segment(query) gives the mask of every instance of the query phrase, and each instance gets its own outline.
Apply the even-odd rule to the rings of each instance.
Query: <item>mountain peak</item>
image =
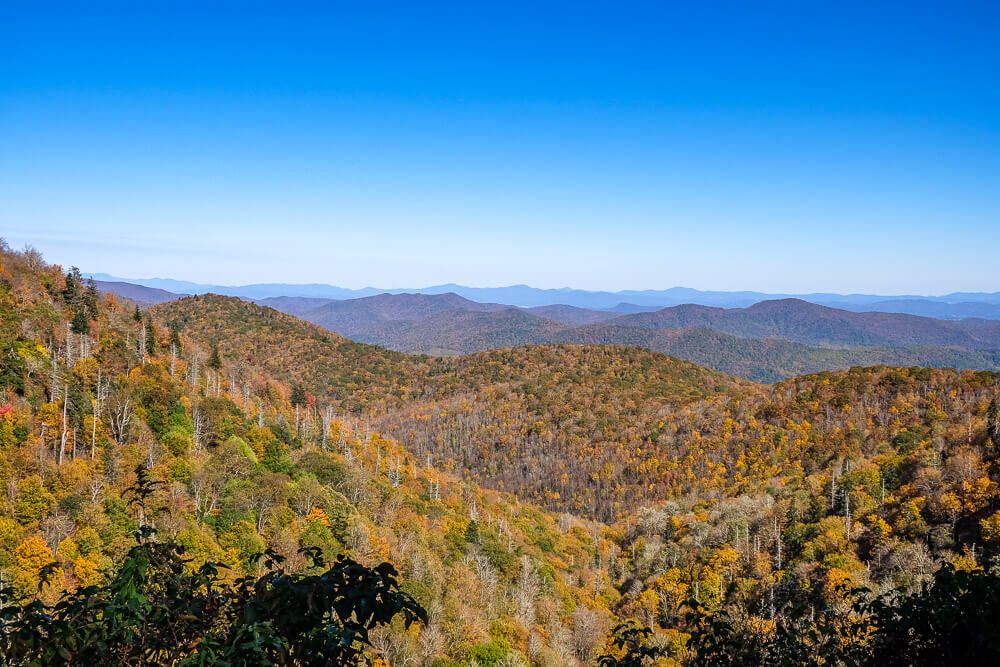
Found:
[[[835,310],[831,308],[810,302],[799,298],[791,297],[775,299],[760,301],[750,306],[745,310],[760,313],[773,313],[777,312],[800,313],[814,313],[831,312]]]

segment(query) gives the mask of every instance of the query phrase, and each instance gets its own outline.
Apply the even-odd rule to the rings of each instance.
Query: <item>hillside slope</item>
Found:
[[[163,304],[153,309],[151,313],[170,327],[183,331],[206,347],[216,344],[223,358],[246,367],[258,368],[270,375],[288,382],[303,384],[345,410],[375,409],[382,403],[407,399],[416,390],[412,381],[426,372],[427,362],[418,358],[355,342],[299,319],[259,305],[232,297],[201,295]]]
[[[852,347],[846,348],[810,346],[779,338],[744,338],[700,326],[678,329],[657,329],[621,326],[612,321],[561,332],[553,337],[557,341],[570,341],[587,344],[606,344],[635,346],[687,360],[723,372],[759,382],[772,383],[798,375],[870,365],[913,366],[965,369],[1000,370],[1000,350],[971,350],[942,346],[906,346],[883,348]]]
[[[206,348],[216,344],[224,360],[238,367],[263,368],[269,374],[301,385],[321,402],[342,409],[364,411],[377,429],[406,441],[418,457],[428,456],[450,470],[462,471],[489,487],[507,489],[553,508],[608,518],[654,497],[657,484],[647,485],[638,478],[611,493],[587,481],[614,458],[624,472],[661,415],[696,400],[724,401],[726,397],[756,391],[757,386],[681,360],[634,348],[571,345],[516,347],[451,358],[413,357],[351,342],[295,318],[229,297],[201,296],[159,306],[152,312]],[[529,451],[543,443],[548,448],[543,457],[529,456]],[[554,492],[552,480],[565,479]]]
[[[369,566],[388,559],[401,573],[402,587],[430,612],[427,626],[382,630],[371,636],[370,662],[379,657],[391,664],[460,664],[483,659],[588,665],[603,648],[618,595],[600,566],[612,545],[603,538],[601,526],[569,516],[558,517],[503,493],[486,491],[432,465],[343,411],[332,411],[260,369],[277,359],[256,357],[272,331],[286,347],[289,363],[302,354],[331,355],[351,381],[324,384],[355,398],[364,395],[360,384],[372,378],[374,391],[385,390],[380,378],[360,372],[381,354],[259,306],[221,297],[191,298],[171,313],[191,328],[223,333],[263,364],[250,367],[223,353],[217,360],[208,346],[110,297],[94,300],[57,267],[46,266],[37,255],[13,253],[0,245],[0,482],[8,492],[0,496],[0,569],[4,596],[55,602],[63,590],[89,586],[116,569],[141,524],[182,545],[192,568],[213,560],[227,581],[259,572],[261,551],[272,548],[294,572],[310,568],[304,549],[317,549],[329,561],[343,553]],[[128,503],[138,464],[148,466],[156,485],[151,498],[141,509]],[[381,361],[390,366],[395,355],[387,353]],[[6,604],[2,635],[10,613]]]
[[[993,322],[969,326],[962,321],[947,321],[902,314],[846,311],[810,303],[795,298],[761,302],[747,308],[725,309],[700,306],[680,306],[649,313],[626,315],[612,321],[617,326],[659,329],[706,328],[745,338],[779,338],[807,345],[834,347],[954,346],[969,349],[1000,349],[1000,323]]]
[[[876,364],[925,366],[1000,370],[1000,326],[995,321],[970,319],[952,322],[905,315],[849,312],[792,299],[759,303],[746,309],[726,309],[688,305],[625,315],[558,305],[523,309],[472,302],[454,294],[385,294],[373,297],[317,304],[317,300],[291,298],[267,300],[263,302],[356,340],[404,352],[449,355],[523,345],[557,343],[623,345],[639,347],[681,358],[724,372],[757,381],[773,382],[799,374]]]
[[[98,581],[122,556],[140,519],[183,545],[193,564],[218,560],[229,577],[258,571],[257,555],[267,546],[286,556],[294,570],[308,567],[302,548],[397,564],[406,589],[430,611],[429,625],[374,634],[372,651],[392,664],[594,665],[615,622],[630,617],[654,630],[651,640],[675,664],[714,664],[711,651],[703,654],[706,628],[729,624],[734,655],[760,649],[789,663],[815,663],[819,650],[864,655],[871,627],[847,634],[857,596],[922,591],[936,571],[943,572],[947,595],[923,597],[936,618],[982,620],[987,635],[995,628],[996,607],[983,606],[980,583],[996,587],[1000,531],[1000,374],[881,366],[797,377],[766,388],[642,349],[583,345],[532,346],[444,359],[414,358],[354,343],[266,308],[216,296],[182,300],[142,313],[109,297],[99,298],[76,275],[0,245],[0,481],[0,571],[17,597],[55,600],[60,590]],[[123,495],[140,461],[162,485],[141,514]],[[609,525],[539,508],[522,498],[536,498],[550,508],[617,519]],[[517,493],[483,490],[474,480]],[[777,636],[793,645],[774,649]],[[38,587],[44,572],[54,583]]]
[[[187,295],[174,293],[164,290],[125,282],[107,281],[95,281],[96,288],[102,293],[109,293],[143,305],[153,305],[163,303],[182,298]]]

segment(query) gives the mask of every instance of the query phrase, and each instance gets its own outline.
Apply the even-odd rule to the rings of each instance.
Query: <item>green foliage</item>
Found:
[[[145,350],[148,355],[156,355],[157,348],[156,331],[152,321],[151,317],[147,315],[144,322],[145,334]]]
[[[470,520],[465,532],[465,542],[472,544],[477,544],[480,540],[479,536],[478,523],[474,520]]]
[[[892,444],[900,454],[908,454],[916,449],[922,439],[919,433],[908,431],[903,431],[893,438]]]
[[[774,611],[772,621],[754,621],[747,613],[734,610],[712,613],[692,601],[691,637],[687,647],[689,665],[712,665],[753,666],[767,664],[899,665],[996,664],[1000,661],[1000,635],[996,630],[1000,617],[1000,574],[981,571],[960,571],[946,564],[918,591],[907,596],[891,592],[872,598],[866,589],[841,589],[842,603],[834,607],[804,591],[792,591],[788,600]]]
[[[331,455],[323,452],[313,451],[304,454],[298,461],[299,468],[306,472],[313,474],[320,483],[330,485],[335,487],[345,481],[347,477],[347,471],[344,465]]]
[[[303,386],[299,383],[295,383],[292,387],[291,397],[290,399],[293,406],[304,406],[306,403],[306,392]]]
[[[219,351],[218,345],[214,340],[211,345],[211,353],[207,364],[209,368],[216,370],[221,369],[222,363]]]
[[[74,310],[71,322],[71,327],[73,332],[79,334],[85,334],[89,333],[90,319],[88,312],[82,308],[78,308]]]
[[[136,535],[138,543],[132,547],[107,584],[90,586],[65,594],[51,607],[37,599],[21,604],[8,588],[0,588],[0,652],[6,665],[169,665],[358,664],[370,641],[369,632],[401,615],[405,626],[427,620],[426,611],[398,587],[395,570],[387,562],[370,569],[341,556],[328,568],[317,549],[304,550],[320,574],[290,574],[281,569],[282,557],[270,551],[263,556],[267,573],[259,578],[245,577],[229,586],[221,577],[222,566],[208,562],[192,572],[182,547],[174,542],[157,542],[152,528],[142,527]],[[143,514],[159,485],[142,467],[130,492],[131,504]],[[42,580],[54,570],[48,567],[42,570]]]
[[[869,659],[881,644],[844,613],[870,598],[850,590],[858,581],[898,596],[884,600],[887,609],[922,588],[942,562],[973,570],[1000,553],[1000,468],[992,442],[997,374],[916,368],[868,368],[796,378],[768,389],[642,350],[592,346],[544,346],[441,359],[405,356],[357,344],[257,305],[210,295],[162,305],[134,320],[132,309],[108,298],[85,341],[66,332],[80,309],[65,300],[62,269],[26,268],[28,259],[0,248],[0,390],[0,566],[25,609],[36,598],[52,617],[61,592],[71,596],[116,580],[136,548],[128,535],[155,526],[182,546],[183,567],[139,591],[153,607],[129,612],[148,618],[186,605],[216,620],[202,628],[175,628],[185,660],[221,661],[241,644],[294,664],[274,628],[240,618],[229,590],[279,567],[257,556],[269,548],[284,556],[289,578],[325,572],[310,556],[396,562],[406,573],[405,591],[435,612],[432,628],[405,632],[400,622],[377,637],[392,664],[448,664],[478,645],[483,661],[592,664],[619,619],[635,617],[651,631],[621,629],[609,659],[782,664]],[[960,592],[904,612],[909,618],[963,637],[954,619],[988,603]],[[139,323],[153,334],[169,315],[177,355],[142,356]],[[146,502],[124,493],[139,460],[155,471]],[[904,627],[885,613],[885,636],[915,637],[925,630]],[[224,562],[199,590],[183,592],[202,567]],[[80,631],[102,638],[99,619],[82,614]],[[955,650],[939,637],[928,639],[921,655]],[[144,658],[125,648],[115,659],[156,663],[155,649]],[[221,368],[207,374],[202,360],[216,348]],[[153,540],[144,538],[146,572],[165,560],[149,555]],[[858,610],[874,628],[875,606]]]
[[[640,667],[668,654],[665,649],[650,642],[652,630],[631,620],[617,625],[614,629],[609,652],[598,658],[598,664],[602,667]]]
[[[259,463],[258,458],[247,442],[238,436],[234,435],[228,438],[223,445],[223,447],[238,452],[253,464]]]
[[[161,439],[163,443],[174,456],[182,456],[189,451],[193,446],[193,439],[190,431],[182,427],[175,426],[166,432]]]
[[[44,517],[49,510],[55,503],[55,497],[46,489],[40,476],[32,475],[22,480],[18,486],[14,504],[14,516],[20,523],[25,524],[37,521]]]
[[[481,644],[475,646],[469,651],[468,658],[475,661],[483,667],[497,667],[501,662],[509,654],[511,649],[509,643],[501,639],[497,639],[489,643]]]
[[[170,343],[176,354],[181,354],[183,351],[182,341],[180,335],[180,328],[176,324],[169,326],[170,334]]]
[[[878,630],[872,643],[872,664],[895,665],[1000,664],[1000,575],[989,571],[960,571],[949,565],[944,565],[918,593],[903,597],[883,596],[867,606],[861,604],[861,612],[870,614]]]

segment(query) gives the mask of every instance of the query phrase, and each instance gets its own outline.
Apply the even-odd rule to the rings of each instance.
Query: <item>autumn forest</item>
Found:
[[[5,664],[377,664],[420,666],[806,664],[942,664],[1000,654],[1000,372],[875,365],[792,376],[766,384],[632,345],[563,342],[493,347],[465,354],[413,354],[365,344],[251,300],[208,294],[151,305],[101,290],[76,269],[49,264],[37,251],[1,245],[0,259],[0,648]]]

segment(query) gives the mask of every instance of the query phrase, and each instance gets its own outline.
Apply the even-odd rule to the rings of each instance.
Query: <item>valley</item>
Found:
[[[307,570],[302,548],[397,567],[404,589],[430,614],[426,626],[379,628],[372,645],[392,664],[592,664],[607,650],[614,626],[627,618],[653,629],[655,649],[669,661],[699,665],[705,631],[694,610],[730,619],[731,629],[771,642],[767,622],[800,622],[789,609],[808,595],[835,610],[848,602],[842,585],[863,586],[873,595],[891,592],[917,594],[942,566],[981,573],[1000,552],[999,373],[926,367],[934,349],[990,355],[995,328],[987,323],[848,313],[800,302],[766,302],[740,311],[689,306],[606,318],[573,308],[513,309],[493,304],[470,305],[459,297],[373,297],[361,304],[288,299],[274,304],[302,316],[321,311],[353,336],[420,340],[414,330],[440,332],[440,347],[472,346],[463,354],[412,354],[350,339],[316,323],[235,297],[204,295],[169,300],[143,310],[30,253],[3,249],[0,270],[0,342],[3,348],[0,460],[6,494],[0,504],[0,571],[18,595],[45,599],[101,581],[124,556],[137,519],[122,498],[141,463],[164,485],[144,514],[160,534],[183,544],[193,565],[220,561],[234,574],[259,572],[256,557],[266,547],[281,553],[292,569]],[[727,363],[747,369],[762,359],[787,359],[787,375],[772,370],[765,384],[654,351],[640,334],[665,337],[674,351],[715,338],[720,346],[747,345],[753,359],[735,352]],[[841,362],[886,350],[909,362],[798,373],[815,351]],[[831,638],[804,650],[861,650],[847,638]]]
[[[976,318],[952,320],[893,313],[847,311],[795,299],[760,301],[744,309],[686,305],[629,313],[556,305],[519,308],[497,303],[479,303],[454,294],[412,294],[385,294],[345,300],[298,297],[270,297],[257,303],[308,321],[353,340],[411,354],[450,356],[517,346],[561,343],[619,345],[641,348],[693,362],[732,375],[760,382],[770,383],[809,373],[874,365],[942,367],[946,368],[1000,370],[1000,321]],[[161,299],[163,295],[151,294],[150,299]],[[115,287],[124,296],[131,292]]]

